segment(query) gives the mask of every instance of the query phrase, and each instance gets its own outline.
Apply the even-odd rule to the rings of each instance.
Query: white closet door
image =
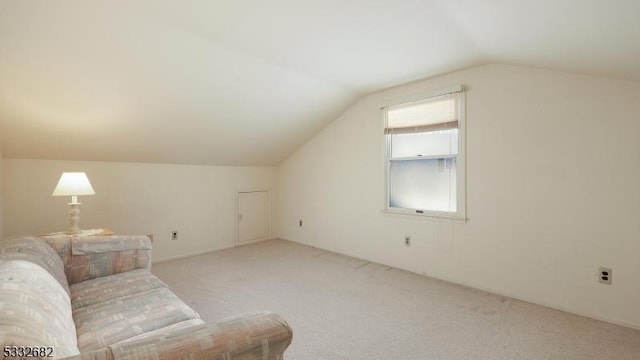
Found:
[[[238,225],[237,232],[239,245],[269,239],[271,236],[271,230],[270,197],[268,191],[253,191],[249,192],[238,192],[238,215],[237,213]]]

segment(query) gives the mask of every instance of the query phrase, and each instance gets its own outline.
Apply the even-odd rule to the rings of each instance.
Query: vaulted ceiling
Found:
[[[238,165],[276,165],[361,96],[380,89],[466,67],[492,62],[518,64],[640,81],[640,1],[634,0],[296,0],[135,0],[39,0],[0,0],[0,146],[4,157],[19,158]]]

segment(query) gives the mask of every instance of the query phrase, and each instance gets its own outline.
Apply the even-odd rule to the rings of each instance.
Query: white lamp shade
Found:
[[[96,194],[84,172],[64,172],[52,194],[52,196],[67,196],[90,195]]]

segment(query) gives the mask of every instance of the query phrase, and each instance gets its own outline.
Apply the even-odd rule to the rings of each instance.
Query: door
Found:
[[[237,201],[237,243],[240,245],[270,239],[271,235],[271,216],[270,195],[268,191],[250,191],[246,192],[238,192]]]

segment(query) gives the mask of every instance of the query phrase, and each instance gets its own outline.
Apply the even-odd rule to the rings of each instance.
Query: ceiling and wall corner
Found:
[[[564,0],[515,2],[506,0],[462,1],[433,0],[273,1],[190,0],[90,1],[75,0],[56,2],[5,0],[0,3],[0,136],[6,158],[24,158],[229,165],[276,165],[363,95],[388,87],[468,67],[489,63],[508,63],[639,80],[640,32],[635,15],[640,12],[639,1]]]

